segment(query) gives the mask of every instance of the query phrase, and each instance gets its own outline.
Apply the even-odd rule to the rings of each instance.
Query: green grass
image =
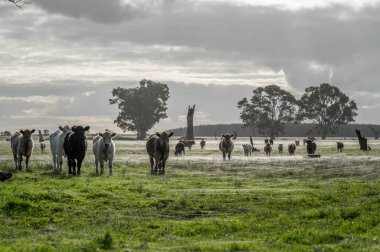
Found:
[[[9,181],[0,183],[0,251],[94,251],[98,250],[133,251],[336,251],[380,251],[380,164],[377,155],[368,156],[346,154],[338,159],[251,159],[245,162],[211,162],[184,161],[173,159],[169,162],[166,176],[150,176],[147,163],[126,164],[122,162],[115,163],[113,176],[96,176],[91,155],[84,165],[82,176],[69,176],[65,173],[53,174],[48,160],[35,161],[44,156],[37,153],[32,165],[33,173],[19,172]],[[13,165],[9,159],[0,163],[0,170],[13,170]],[[210,149],[208,153],[220,159],[220,154]],[[199,155],[200,149],[191,150],[188,155]],[[329,146],[325,146],[320,150],[327,155]],[[8,154],[4,146],[0,150]],[[136,149],[142,149],[142,142]],[[128,154],[134,152],[129,147]]]

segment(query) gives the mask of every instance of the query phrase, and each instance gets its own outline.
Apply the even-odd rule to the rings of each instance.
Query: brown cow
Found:
[[[272,149],[272,147],[270,143],[269,142],[265,145],[264,150],[266,154],[266,156],[270,156]]]
[[[223,154],[223,158],[224,162],[226,159],[226,153],[228,156],[229,161],[231,157],[231,152],[232,152],[234,147],[234,143],[231,141],[231,137],[232,139],[234,135],[233,134],[231,135],[228,133],[226,133],[221,135],[221,140],[219,144],[219,149],[222,153]]]
[[[288,149],[289,155],[294,155],[296,149],[296,145],[292,143],[288,145]]]
[[[169,138],[175,133],[173,132],[168,133],[164,131],[165,132],[159,133],[157,132],[149,137],[146,144],[146,149],[149,156],[151,168],[151,174],[165,174],[165,165],[167,160],[169,156]]]
[[[337,142],[337,149],[339,152],[343,152],[344,145],[343,142]]]
[[[17,170],[18,168],[21,172],[22,167],[21,165],[22,161],[22,157],[25,156],[26,158],[25,162],[26,164],[26,171],[30,171],[29,166],[29,161],[30,157],[32,154],[34,146],[34,141],[33,143],[32,135],[35,131],[34,129],[30,130],[26,129],[28,130],[19,130],[21,131],[15,133],[11,138],[11,146],[16,167]]]

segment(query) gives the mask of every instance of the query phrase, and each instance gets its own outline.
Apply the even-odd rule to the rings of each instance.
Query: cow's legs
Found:
[[[79,158],[77,161],[77,175],[81,175],[81,166],[83,159],[84,158]]]
[[[29,168],[29,164],[30,156],[26,156],[26,161],[25,159],[26,167],[26,171],[31,171]]]
[[[14,163],[15,161],[16,171],[18,168],[18,161],[17,154],[15,153],[13,153]]]
[[[159,168],[160,168],[159,173],[159,174],[164,175],[165,173],[165,168],[166,160],[163,160],[160,162],[161,164]]]
[[[151,169],[151,173],[152,175],[156,174],[156,172],[154,168],[154,164],[155,166],[153,157],[149,157],[150,161]]]
[[[97,176],[99,172],[98,171],[98,160],[99,159],[95,158],[95,162],[96,172]]]
[[[231,157],[231,152],[228,152],[228,156],[229,162]]]
[[[18,160],[17,158],[18,164],[18,168],[20,172],[22,169],[22,155],[18,155]]]
[[[105,174],[104,173],[104,160],[102,159],[100,159],[100,163],[101,175]]]
[[[113,160],[111,159],[110,158],[108,162],[109,170],[109,175],[112,175],[113,174],[112,171]]]
[[[62,154],[59,153],[57,156],[57,172],[62,172],[62,168],[63,160]]]
[[[226,153],[224,151],[223,153],[223,161],[225,161],[226,157]]]
[[[53,171],[56,172],[57,172],[57,155],[53,153],[52,152],[53,160]]]

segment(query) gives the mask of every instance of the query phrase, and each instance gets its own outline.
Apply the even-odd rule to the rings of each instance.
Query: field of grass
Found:
[[[248,157],[243,156],[241,144],[249,141],[243,138],[236,141],[232,161],[223,162],[215,140],[207,139],[206,149],[202,150],[197,145],[183,157],[169,157],[166,176],[151,176],[143,141],[117,141],[117,156],[112,175],[96,176],[91,151],[91,141],[81,176],[68,176],[65,164],[63,174],[53,174],[51,165],[49,145],[45,154],[41,154],[39,148],[35,149],[31,164],[32,172],[18,171],[10,181],[0,182],[0,251],[92,251],[109,249],[119,251],[343,251],[380,251],[380,141],[370,140],[371,152],[360,152],[356,141],[346,140],[344,153],[337,153],[333,140],[317,141],[320,158],[306,158],[305,147],[298,148],[295,156],[281,155],[275,150],[269,159],[261,152]],[[14,171],[9,142],[0,139],[0,171]],[[263,148],[262,140],[257,140],[254,146]],[[291,139],[277,142],[289,143]]]

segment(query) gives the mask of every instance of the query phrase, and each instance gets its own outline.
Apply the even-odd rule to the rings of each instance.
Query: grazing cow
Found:
[[[272,149],[272,147],[270,143],[267,143],[264,148],[264,150],[266,154],[266,156],[270,156]]]
[[[316,139],[312,138],[309,138],[309,140],[308,138],[306,142],[307,146],[307,153],[310,155],[314,155],[317,147],[315,142],[313,141]]]
[[[53,168],[54,172],[58,173],[62,172],[63,155],[64,156],[66,157],[63,146],[66,135],[70,132],[71,132],[71,128],[67,125],[63,127],[59,125],[59,130],[57,130],[49,135],[51,154],[52,152],[53,164]]]
[[[234,146],[234,144],[231,139],[232,138],[235,136],[232,134],[226,133],[221,135],[221,139],[219,145],[219,149],[222,153],[223,155],[223,159],[225,162],[226,158],[226,153],[228,156],[229,161],[231,157],[231,151],[232,153]]]
[[[83,127],[81,126],[73,126],[71,129],[72,132],[70,132],[65,136],[63,145],[65,153],[67,157],[68,169],[68,174],[79,175],[81,174],[81,165],[86,153],[87,147],[85,132],[89,130],[90,126]]]
[[[252,154],[252,149],[253,149],[251,144],[243,144],[244,155],[247,156]]]
[[[18,168],[21,172],[22,166],[22,157],[25,156],[26,171],[30,171],[29,166],[29,161],[33,151],[34,145],[33,138],[32,140],[32,135],[35,131],[35,129],[30,130],[26,129],[28,130],[19,130],[21,131],[15,133],[11,138],[11,146],[16,167],[17,170]]]
[[[43,142],[41,142],[40,145],[41,153],[43,154],[46,147],[46,144]]]
[[[343,152],[344,145],[343,142],[337,142],[337,149],[339,152]]]
[[[180,142],[176,144],[174,154],[176,155],[174,156],[182,155],[182,152],[184,156],[185,154],[185,145],[181,140]]]
[[[206,142],[203,138],[200,142],[201,149],[204,149],[205,147]]]
[[[296,139],[295,142],[296,147],[299,147],[300,145],[300,140],[298,139]]]
[[[278,144],[278,150],[280,154],[283,154],[283,144]]]
[[[288,151],[289,155],[294,155],[296,149],[296,145],[292,143],[288,145]]]
[[[113,160],[115,153],[116,147],[114,141],[111,139],[117,134],[107,130],[103,133],[99,133],[96,137],[93,138],[93,153],[95,157],[96,174],[98,174],[99,173],[98,168],[99,163],[102,176],[104,173],[104,162],[108,162],[109,170],[109,175],[112,175],[112,170]]]
[[[149,156],[151,168],[151,174],[165,174],[165,165],[167,160],[169,156],[169,138],[175,133],[173,132],[168,133],[164,131],[165,132],[159,133],[157,132],[149,137],[146,144],[146,149]]]

